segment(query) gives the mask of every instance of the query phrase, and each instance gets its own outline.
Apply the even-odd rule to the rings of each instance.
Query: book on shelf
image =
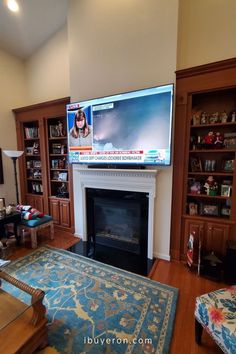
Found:
[[[25,135],[26,139],[34,138],[38,138],[39,134],[38,136],[38,128],[36,127],[27,127],[23,128],[25,129]]]

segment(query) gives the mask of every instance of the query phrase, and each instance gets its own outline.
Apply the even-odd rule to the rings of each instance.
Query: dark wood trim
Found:
[[[190,68],[179,70],[176,71],[176,78],[179,79],[185,78],[191,76],[208,73],[221,70],[233,68],[236,66],[236,58],[232,58],[230,59],[224,60],[198,66]]]
[[[70,102],[70,97],[65,97],[63,98],[57,99],[35,104],[18,108],[13,109],[11,110],[15,113],[18,113],[25,112],[25,110],[30,111],[28,110],[42,109],[43,107],[47,108],[46,107],[54,105],[62,104],[66,104]]]

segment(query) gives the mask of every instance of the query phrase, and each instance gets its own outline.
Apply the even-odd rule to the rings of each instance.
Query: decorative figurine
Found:
[[[222,113],[221,111],[220,118],[221,123],[226,123],[228,120],[228,116],[226,112],[227,111],[223,111]]]
[[[199,112],[195,112],[192,117],[192,124],[195,125],[200,125],[201,120],[200,117],[200,113]]]
[[[221,132],[216,132],[215,135],[215,139],[214,144],[218,145],[220,147],[221,145],[221,147],[223,146],[223,142],[224,138],[223,134],[219,133]]]
[[[215,140],[215,136],[213,131],[209,131],[208,133],[204,138],[204,143],[208,145],[209,144],[213,144]]]
[[[219,119],[219,113],[218,112],[214,112],[214,114],[213,112],[209,119],[209,123],[212,124],[218,123]]]
[[[202,112],[201,117],[201,124],[208,124],[208,117],[206,112]]]
[[[69,194],[68,192],[66,183],[62,183],[62,185],[58,188],[57,193],[57,197],[66,198],[68,198]]]
[[[38,155],[40,152],[39,148],[39,144],[35,142],[33,145],[33,149],[31,150],[33,150],[33,154],[36,155]]]
[[[236,110],[232,110],[234,111],[230,112],[229,116],[230,120],[230,122],[236,122]]]
[[[205,190],[207,195],[216,195],[217,193],[218,187],[218,183],[215,181],[213,176],[209,176],[206,181],[204,185]]]

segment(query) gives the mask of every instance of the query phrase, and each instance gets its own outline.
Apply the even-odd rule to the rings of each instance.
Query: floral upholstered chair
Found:
[[[195,310],[195,338],[197,343],[201,344],[201,336],[203,328],[209,333],[218,345],[220,346],[224,353],[231,354],[236,354],[236,286],[230,286],[232,287],[225,288],[208,293],[198,297],[197,296]]]

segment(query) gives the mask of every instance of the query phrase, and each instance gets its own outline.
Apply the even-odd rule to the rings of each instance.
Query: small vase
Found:
[[[216,196],[217,195],[217,191],[215,190],[209,190],[209,196]]]

